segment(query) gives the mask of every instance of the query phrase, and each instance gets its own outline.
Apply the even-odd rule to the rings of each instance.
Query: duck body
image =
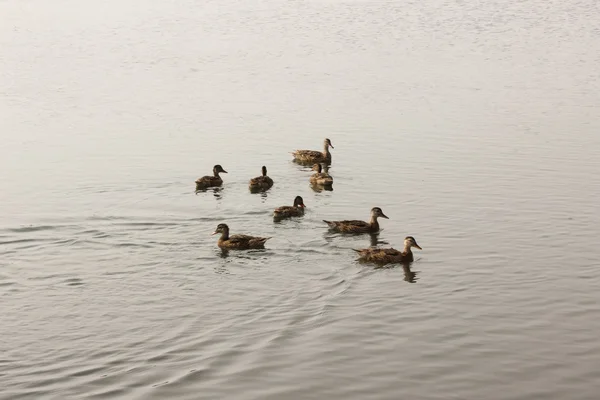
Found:
[[[219,176],[205,176],[196,180],[195,182],[198,188],[204,188],[217,187],[222,185],[223,181],[221,177]]]
[[[380,217],[389,219],[382,211],[379,207],[374,207],[371,211],[371,218],[370,222],[358,220],[352,220],[332,221],[322,220],[328,224],[331,230],[342,233],[377,233],[380,229],[378,219]]]
[[[327,186],[331,186],[333,183],[333,178],[326,172],[322,172],[322,167],[320,163],[313,165],[312,170],[318,171],[312,175],[311,174],[310,180],[311,184],[316,185]]]
[[[204,176],[199,178],[195,181],[197,189],[201,189],[213,187],[217,187],[222,185],[223,181],[219,174],[222,173],[228,173],[219,165],[215,165],[213,168],[213,176]]]
[[[251,236],[249,235],[238,234],[230,236],[226,239],[219,238],[218,245],[220,248],[245,250],[246,249],[260,249],[264,248],[265,242],[270,238],[258,237]]]
[[[301,196],[296,196],[293,206],[282,206],[275,209],[273,214],[275,219],[279,219],[303,216],[305,207],[303,200]]]
[[[354,220],[332,221],[322,220],[328,224],[330,229],[342,233],[370,233],[379,231],[379,224],[372,224],[368,222],[358,220]]]
[[[405,237],[403,252],[393,248],[370,248],[358,250],[354,249],[359,255],[359,260],[363,262],[370,262],[379,264],[402,263],[409,263],[414,261],[414,256],[411,249],[413,247],[420,249],[422,248],[417,244],[415,239],[411,236]]]
[[[265,242],[271,238],[269,237],[259,237],[240,234],[229,236],[229,227],[225,224],[218,224],[216,231],[212,234],[222,233],[217,243],[219,248],[226,249],[235,249],[239,250],[254,249],[260,249],[264,248]]]
[[[322,163],[330,164],[332,159],[331,154],[329,151],[329,147],[334,148],[331,143],[330,139],[325,139],[324,144],[324,148],[323,152],[312,150],[297,150],[292,153],[296,162],[305,164]]]
[[[392,248],[382,248],[378,249],[368,248],[369,249],[353,250],[359,253],[359,257],[361,261],[379,263],[413,262],[414,257],[412,252],[405,252]]]
[[[267,177],[267,171],[266,166],[262,166],[262,175],[251,179],[249,183],[249,190],[254,191],[266,190],[272,187],[274,182],[268,175]]]

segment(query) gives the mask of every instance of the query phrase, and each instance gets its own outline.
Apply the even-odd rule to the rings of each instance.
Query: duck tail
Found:
[[[323,222],[324,222],[330,226],[335,226],[335,223],[331,222],[332,221],[323,220]]]
[[[352,249],[350,249],[358,253],[362,253],[362,250]]]

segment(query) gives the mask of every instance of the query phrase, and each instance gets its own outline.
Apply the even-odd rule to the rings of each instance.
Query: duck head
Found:
[[[306,208],[306,207],[303,202],[303,198],[300,196],[296,196],[294,200],[294,207],[302,208]]]
[[[414,247],[420,250],[422,250],[422,249],[417,243],[413,236],[407,236],[404,241],[405,248],[409,248]]]
[[[222,234],[229,231],[228,225],[223,223],[222,223],[218,225],[216,229],[212,235],[214,235],[220,233]]]
[[[371,211],[371,215],[374,217],[381,217],[387,219],[389,219],[389,217],[387,217],[379,207],[373,207]]]
[[[216,176],[219,173],[226,173],[228,172],[224,170],[221,165],[215,165],[213,168],[213,172]]]

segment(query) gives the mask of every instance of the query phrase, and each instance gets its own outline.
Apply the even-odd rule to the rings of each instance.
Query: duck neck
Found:
[[[379,230],[378,218],[376,215],[372,215],[371,217],[370,224],[373,230]]]
[[[219,176],[219,171],[217,169],[213,169],[213,172],[214,176],[218,178]]]
[[[229,239],[229,229],[224,229],[219,240],[220,241],[225,241]]]
[[[406,254],[412,254],[411,246],[409,244],[405,244],[404,246],[403,253]]]
[[[326,155],[330,154],[329,153],[329,147],[328,143],[325,143],[324,146],[324,152],[322,152]]]

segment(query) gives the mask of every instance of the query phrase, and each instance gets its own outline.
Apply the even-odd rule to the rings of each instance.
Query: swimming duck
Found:
[[[371,211],[371,217],[370,222],[356,220],[332,221],[322,220],[329,225],[329,228],[335,231],[343,233],[371,233],[379,231],[379,224],[377,220],[378,217],[389,219],[382,211],[380,207],[374,207]]]
[[[257,237],[246,235],[235,235],[229,236],[229,226],[221,222],[217,227],[213,235],[221,232],[221,236],[218,241],[218,246],[223,249],[238,249],[242,250],[249,249],[259,249],[264,248],[265,242],[271,237]]]
[[[274,218],[279,219],[292,217],[296,217],[304,215],[304,210],[305,206],[303,200],[301,196],[296,196],[294,200],[293,206],[283,206],[279,207],[274,210]]]
[[[294,157],[296,162],[305,163],[313,163],[322,162],[330,164],[331,162],[331,154],[329,151],[329,147],[334,148],[331,143],[330,139],[326,138],[324,141],[324,151],[322,152],[310,150],[297,150],[291,153]]]
[[[204,176],[199,178],[195,181],[197,189],[222,186],[223,181],[219,175],[219,173],[228,173],[222,167],[221,165],[215,165],[213,168],[213,176]]]
[[[249,183],[249,189],[252,191],[267,190],[273,186],[273,180],[267,176],[267,170],[266,166],[262,166],[262,175],[251,179]]]
[[[319,162],[313,166],[312,170],[317,171],[317,172],[310,176],[310,182],[315,185],[329,186],[333,184],[333,178],[326,172],[322,172],[322,166]]]
[[[407,236],[404,241],[404,247],[403,251],[399,251],[393,248],[369,248],[360,250],[352,249],[360,254],[359,260],[365,262],[371,262],[383,264],[396,263],[408,263],[413,261],[414,257],[411,248],[414,247],[423,250],[417,243],[413,236]]]

